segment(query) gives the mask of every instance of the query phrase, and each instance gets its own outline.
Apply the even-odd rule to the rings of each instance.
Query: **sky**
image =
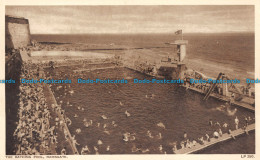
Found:
[[[218,6],[214,5],[210,6],[201,5],[193,6],[185,6],[172,5],[168,6],[6,6],[6,15],[9,15],[23,17],[29,19],[31,34],[76,34],[109,33],[173,33],[177,30],[182,29],[184,33],[212,33],[235,32],[254,32],[255,29],[254,24],[254,6],[232,6],[228,5],[224,6]]]

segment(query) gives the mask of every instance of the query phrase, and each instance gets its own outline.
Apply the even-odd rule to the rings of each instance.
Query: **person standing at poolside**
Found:
[[[213,126],[213,122],[211,118],[209,121],[209,125],[212,126]]]
[[[248,119],[249,118],[245,117],[246,128],[248,125]]]
[[[220,137],[222,137],[223,133],[220,127],[218,132]]]
[[[235,126],[237,130],[238,128],[239,120],[236,115],[235,122]]]
[[[249,135],[249,133],[247,127],[248,126],[244,126],[243,128],[246,134]]]
[[[208,134],[206,133],[205,137],[206,135],[206,141],[210,142],[210,138]]]
[[[224,128],[227,128],[228,126],[229,125],[225,122],[223,125]]]
[[[215,138],[219,138],[219,133],[216,131],[214,131],[213,136]]]

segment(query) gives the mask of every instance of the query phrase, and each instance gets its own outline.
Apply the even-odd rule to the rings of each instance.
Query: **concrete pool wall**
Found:
[[[76,57],[93,58],[111,58],[115,55],[113,54],[102,53],[92,52],[76,51],[32,51],[30,54],[31,57],[47,56],[49,57],[58,56],[65,57],[63,56],[68,57],[66,56],[72,57]]]

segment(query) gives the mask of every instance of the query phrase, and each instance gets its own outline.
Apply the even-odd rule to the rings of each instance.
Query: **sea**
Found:
[[[238,107],[236,112],[231,113],[224,111],[217,110],[220,105],[228,105],[224,103],[211,98],[207,102],[203,101],[203,95],[194,92],[172,84],[135,84],[130,82],[135,78],[142,79],[149,79],[153,78],[125,68],[110,69],[79,73],[76,74],[72,71],[83,67],[81,66],[76,66],[72,67],[59,67],[54,69],[54,71],[46,70],[53,78],[64,79],[69,78],[73,80],[68,91],[63,83],[62,89],[57,89],[58,85],[53,85],[52,89],[57,100],[65,111],[65,115],[72,120],[72,125],[68,127],[80,145],[76,147],[80,151],[87,144],[92,154],[95,154],[94,147],[98,148],[99,154],[138,154],[143,152],[133,152],[133,148],[138,148],[147,154],[172,154],[172,143],[175,142],[179,143],[183,138],[184,131],[186,132],[190,140],[196,139],[208,133],[211,137],[216,127],[210,127],[208,123],[211,118],[214,123],[218,121],[221,125],[225,122],[228,123],[230,128],[234,130],[234,120],[236,116],[240,119],[240,127],[244,126],[244,117],[255,117],[254,113]],[[198,58],[217,63],[226,63],[235,68],[239,68],[250,72],[254,72],[254,34],[248,33],[230,33],[228,34],[184,34],[184,38],[189,41],[188,50],[188,58]],[[171,34],[141,34],[135,35],[99,34],[94,35],[90,34],[86,35],[32,35],[33,39],[42,42],[76,43],[97,44],[117,44],[132,47],[142,47],[163,46],[167,43],[172,42],[181,37]],[[233,140],[218,144],[199,152],[201,154],[251,154],[255,153],[255,133],[251,131],[249,136],[244,135]],[[104,79],[108,78],[113,79],[129,79],[129,83],[125,84],[80,84],[76,83],[78,78],[87,79]],[[124,133],[129,133],[133,139],[128,141],[123,140]],[[92,120],[92,125],[87,127],[84,124],[84,120],[88,121]],[[82,129],[80,133],[75,132],[78,129]],[[69,95],[69,89],[74,93]],[[230,106],[234,112],[235,106]],[[106,151],[109,145],[110,150]],[[74,117],[76,113],[79,117]],[[66,105],[68,101],[70,105]],[[102,116],[106,116],[105,120]]]
[[[102,45],[113,44],[125,46],[129,48],[137,48],[144,47],[142,48],[157,47],[165,47],[165,43],[172,43],[176,40],[182,39],[188,40],[187,51],[187,59],[200,59],[214,63],[219,64],[226,64],[232,68],[254,74],[255,54],[255,37],[254,33],[212,33],[208,34],[202,33],[191,33],[183,34],[183,37],[172,33],[170,34],[89,34],[73,35],[69,34],[57,35],[51,34],[53,35],[44,34],[40,35],[33,34],[32,38],[39,42],[47,42],[70,43],[79,43],[95,45],[96,44]],[[161,49],[162,52],[172,52],[172,48],[170,46],[169,48]]]

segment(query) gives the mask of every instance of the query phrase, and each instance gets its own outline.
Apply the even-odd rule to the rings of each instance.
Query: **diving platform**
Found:
[[[210,138],[210,141],[208,142],[205,141],[204,144],[200,144],[198,143],[190,148],[184,148],[174,151],[175,154],[190,154],[195,153],[204,149],[208,147],[212,146],[221,142],[223,142],[232,139],[237,136],[241,135],[246,134],[244,130],[242,128],[238,128],[240,129],[234,130],[230,133],[232,134],[224,133],[221,137],[217,138]],[[251,124],[247,126],[247,131],[249,132],[255,130],[255,124]]]
[[[232,101],[232,103],[230,103],[236,106],[244,108],[254,112],[255,111],[255,107],[254,107],[251,105],[245,102],[241,101]],[[225,96],[220,95],[215,93],[211,93],[209,97],[212,97],[216,99],[221,101],[228,102],[230,101],[230,98]],[[206,91],[204,91],[195,87],[190,87],[183,85],[181,86],[185,87],[188,91],[188,89],[202,94],[206,94]]]

